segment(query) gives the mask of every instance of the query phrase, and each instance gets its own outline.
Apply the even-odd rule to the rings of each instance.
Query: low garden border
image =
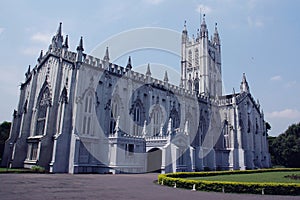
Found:
[[[300,184],[296,183],[265,183],[243,182],[233,182],[217,181],[199,180],[195,180],[183,179],[189,177],[202,177],[222,175],[239,174],[261,173],[266,172],[300,171],[300,169],[261,169],[257,170],[230,171],[203,172],[182,172],[166,174],[160,174],[158,177],[158,184],[174,187],[194,190],[207,191],[221,192],[232,193],[247,193],[258,194],[281,195],[300,195]]]

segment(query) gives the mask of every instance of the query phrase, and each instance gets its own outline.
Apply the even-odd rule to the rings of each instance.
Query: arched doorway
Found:
[[[151,148],[147,153],[147,172],[156,172],[160,173],[161,172],[162,156],[162,150],[158,148]]]

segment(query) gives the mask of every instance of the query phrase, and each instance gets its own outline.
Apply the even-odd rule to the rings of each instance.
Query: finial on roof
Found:
[[[131,56],[129,56],[126,68],[127,70],[131,70],[132,68],[131,60]]]
[[[165,71],[164,80],[164,82],[168,82],[169,81],[167,71]]]
[[[147,67],[146,76],[151,76],[150,65],[150,63],[148,63]]]
[[[107,46],[106,49],[105,54],[103,60],[108,61],[110,60],[109,55],[109,51]]]
[[[57,35],[62,36],[62,22],[60,22],[59,25],[57,32]]]
[[[39,62],[42,60],[43,54],[43,50],[41,50],[40,55],[38,59],[38,63]]]
[[[79,51],[84,51],[83,44],[83,37],[81,36],[80,40],[79,45],[76,50]]]

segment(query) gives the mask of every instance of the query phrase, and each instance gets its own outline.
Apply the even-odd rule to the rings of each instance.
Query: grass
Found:
[[[185,179],[194,180],[201,180],[216,181],[220,181],[241,182],[247,182],[262,183],[260,182],[269,183],[269,182],[276,183],[300,183],[300,180],[295,180],[288,178],[283,177],[285,176],[294,174],[300,176],[300,171],[296,171],[294,172],[269,172],[259,173],[243,174],[223,175],[212,176],[204,177],[189,177]]]
[[[19,169],[5,168],[0,168],[0,173],[25,173],[23,172],[27,173],[25,172],[31,172],[31,170],[29,169]]]

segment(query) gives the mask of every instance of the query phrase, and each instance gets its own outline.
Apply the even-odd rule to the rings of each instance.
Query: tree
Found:
[[[1,125],[0,123],[0,159],[2,160],[3,153],[4,149],[5,141],[8,139],[10,131],[11,126],[11,122],[4,121]]]
[[[288,167],[300,167],[300,123],[296,124],[294,124],[289,127],[286,131],[275,138],[273,137],[269,137],[269,150],[270,152],[273,165],[282,165]]]

